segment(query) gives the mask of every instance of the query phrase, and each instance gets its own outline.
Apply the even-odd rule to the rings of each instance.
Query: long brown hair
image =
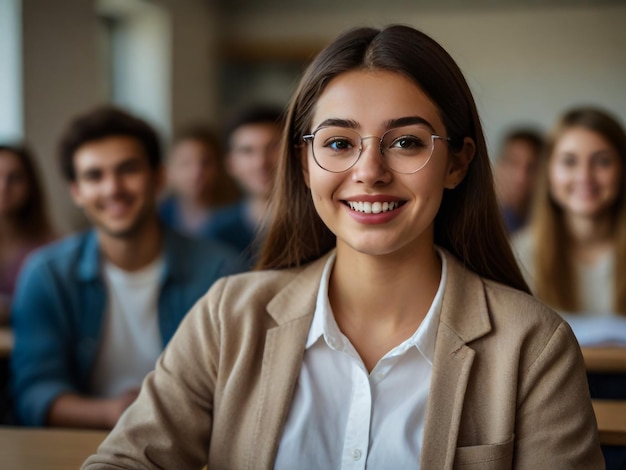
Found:
[[[511,250],[496,201],[489,158],[477,110],[469,88],[458,66],[447,52],[435,41],[423,33],[407,26],[394,25],[381,30],[366,28],[354,29],[340,36],[317,56],[305,72],[289,107],[283,139],[283,150],[277,173],[277,179],[272,200],[272,220],[258,267],[263,268],[282,268],[296,266],[319,257],[333,248],[336,242],[335,237],[317,215],[303,177],[300,155],[302,135],[309,133],[314,108],[326,85],[335,77],[348,71],[361,69],[390,71],[400,73],[412,79],[437,106],[448,134],[452,138],[451,151],[460,151],[465,137],[472,138],[476,146],[476,153],[463,182],[454,189],[445,191],[441,206],[435,219],[435,243],[451,251],[470,269],[485,277],[529,292]]]
[[[537,296],[557,309],[573,312],[580,310],[580,300],[577,296],[577,289],[574,265],[571,253],[571,240],[564,221],[563,209],[556,204],[550,193],[548,168],[556,145],[565,132],[573,128],[584,128],[599,134],[617,151],[621,161],[621,189],[612,211],[615,240],[614,293],[613,306],[615,312],[626,314],[626,189],[626,133],[617,120],[608,113],[596,108],[584,107],[570,110],[563,115],[550,133],[548,139],[547,151],[538,183],[531,227],[534,244],[534,261]]]
[[[25,173],[28,186],[28,196],[22,207],[16,212],[14,222],[20,234],[20,236],[28,240],[47,240],[51,238],[53,232],[46,206],[41,182],[36,168],[33,156],[29,149],[23,145],[0,145],[0,153],[5,152],[14,155],[20,163]]]

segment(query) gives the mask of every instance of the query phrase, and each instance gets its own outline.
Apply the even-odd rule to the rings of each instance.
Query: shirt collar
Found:
[[[412,336],[391,351],[389,355],[400,355],[415,346],[432,365],[435,348],[435,344],[441,311],[447,275],[447,264],[445,255],[439,247],[435,247],[442,264],[441,277],[438,288],[432,303],[424,319]],[[334,318],[328,297],[328,286],[330,277],[337,253],[333,253],[326,262],[322,275],[316,301],[316,307],[306,343],[306,349],[310,348],[321,336],[332,349],[338,349],[337,339],[343,337]]]

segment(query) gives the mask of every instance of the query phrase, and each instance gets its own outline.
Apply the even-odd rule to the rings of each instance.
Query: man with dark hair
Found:
[[[98,109],[81,116],[72,122],[61,140],[60,163],[74,201],[92,222],[93,229],[67,238],[37,252],[28,260],[19,279],[12,312],[15,346],[12,356],[13,389],[18,420],[25,425],[112,428],[124,410],[137,396],[139,386],[174,333],[187,311],[208,289],[217,278],[242,270],[236,254],[217,242],[192,240],[163,227],[156,212],[157,195],[164,181],[158,137],[148,124],[120,110],[106,107]]]
[[[498,200],[507,230],[511,232],[517,231],[525,225],[527,221],[534,192],[536,178],[539,168],[544,145],[542,136],[537,132],[531,129],[520,128],[509,131],[504,138],[495,162],[494,173]]]
[[[250,267],[255,263],[262,235],[262,223],[266,214],[269,199],[273,186],[274,173],[278,159],[280,139],[282,132],[282,112],[277,108],[265,106],[252,106],[241,111],[229,125],[226,134],[227,138],[226,169],[239,185],[245,195],[242,201],[215,212],[209,225],[207,232],[209,237],[229,244],[239,251],[244,262]]]

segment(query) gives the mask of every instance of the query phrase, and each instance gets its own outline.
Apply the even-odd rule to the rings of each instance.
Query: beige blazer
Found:
[[[325,258],[302,268],[268,272],[253,272],[221,279],[192,309],[158,362],[155,372],[148,376],[137,399],[98,450],[85,463],[83,469],[198,469],[207,463],[209,469],[272,469],[300,368]],[[569,327],[553,311],[526,294],[482,278],[466,269],[447,252],[448,275],[437,338],[421,459],[421,469],[604,469],[581,353]]]

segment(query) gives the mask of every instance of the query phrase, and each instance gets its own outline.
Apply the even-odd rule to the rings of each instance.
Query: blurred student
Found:
[[[27,148],[23,146],[0,145],[0,325],[9,323],[11,299],[14,292],[17,276],[26,257],[34,249],[54,239],[53,231],[45,205],[43,191],[35,166],[34,158]]]
[[[360,28],[343,34],[317,56],[306,71],[289,108],[272,207],[272,222],[259,263],[264,269],[220,280],[187,316],[135,402],[83,468],[87,470],[154,468],[265,469],[517,469],[602,469],[603,464],[580,351],[568,325],[550,309],[529,295],[498,214],[489,160],[478,114],[469,88],[455,62],[442,47],[425,34],[404,25],[382,29]]]
[[[577,108],[565,113],[550,134],[546,161],[540,176],[531,225],[512,240],[531,287],[540,298],[558,310],[565,312],[581,312],[598,316],[618,314],[626,316],[626,134],[616,119],[603,110],[591,108]]]
[[[536,202],[530,226],[513,238],[513,244],[529,284],[538,297],[562,313],[571,324],[582,346],[606,343],[620,343],[626,345],[626,133],[618,121],[606,111],[593,108],[577,108],[565,113],[552,131],[548,145],[548,157],[539,179]],[[589,375],[592,398],[626,398],[626,377]]]
[[[81,115],[69,125],[60,143],[60,165],[73,199],[94,225],[92,229],[55,243],[39,251],[28,260],[19,279],[13,306],[15,346],[12,358],[13,389],[19,422],[28,425],[68,426],[86,428],[112,428],[124,410],[135,398],[143,378],[154,366],[156,360],[188,310],[218,278],[239,270],[236,255],[214,242],[189,239],[163,227],[156,211],[157,195],[164,181],[158,137],[146,123],[120,110],[104,107]]]
[[[223,167],[222,150],[218,137],[207,126],[195,126],[184,129],[176,138],[170,152],[167,164],[167,177],[168,195],[158,207],[162,220],[171,227],[183,233],[197,237],[206,237],[212,214],[216,207],[234,202],[237,196],[235,184],[226,174]]]
[[[544,145],[542,135],[530,129],[514,129],[507,134],[502,143],[495,163],[494,172],[496,187],[496,193],[507,230],[511,233],[517,231],[527,223],[534,191],[536,178]]]
[[[263,223],[266,216],[269,198],[272,191],[274,175],[278,159],[280,138],[282,133],[281,110],[265,106],[252,106],[241,111],[230,124],[226,132],[227,140],[226,167],[229,174],[236,180],[244,194],[242,201],[215,212],[208,230],[209,237],[231,245],[240,253],[243,260],[250,268],[255,263],[263,234]]]

